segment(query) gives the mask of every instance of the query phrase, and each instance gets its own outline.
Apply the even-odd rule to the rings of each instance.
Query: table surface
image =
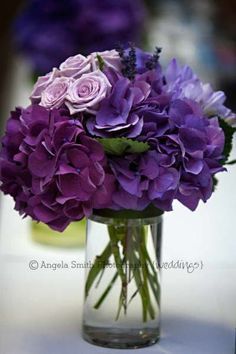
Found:
[[[166,213],[164,220],[163,245],[163,262],[199,262],[203,267],[189,274],[185,269],[162,269],[162,335],[159,343],[151,347],[139,350],[140,354],[145,352],[183,354],[233,354],[235,350],[236,304],[236,234],[234,225],[236,206],[236,168],[232,166],[227,173],[220,174],[218,189],[206,205],[202,203],[194,214],[176,202],[173,213]],[[10,198],[0,195],[0,354],[44,354],[55,353],[59,354],[76,353],[110,353],[111,350],[93,346],[83,341],[80,333],[83,298],[84,273],[82,269],[46,269],[30,270],[29,262],[35,259],[40,265],[44,261],[48,263],[62,262],[70,264],[74,260],[84,262],[84,249],[75,249],[71,250],[52,248],[34,243],[31,238],[30,229],[30,221],[26,219],[22,220],[13,209],[13,203]],[[21,92],[14,101],[22,102],[23,97]],[[127,350],[120,350],[121,353],[131,352]],[[235,147],[232,157],[236,156]]]

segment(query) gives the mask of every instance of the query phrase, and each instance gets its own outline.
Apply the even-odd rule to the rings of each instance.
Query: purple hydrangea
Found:
[[[165,210],[171,210],[171,205],[175,196],[180,176],[179,171],[171,166],[171,162],[169,156],[165,154],[161,154],[154,150],[141,155],[128,155],[124,158],[112,158],[110,161],[111,167],[116,178],[119,184],[119,186],[113,195],[114,209],[129,209],[142,210],[152,203],[158,208]]]
[[[18,109],[12,113],[7,125],[7,130],[2,142],[3,147],[0,158],[0,178],[2,182],[1,189],[5,194],[9,194],[14,198],[16,203],[15,207],[23,215],[29,215],[35,220],[44,222],[54,229],[61,231],[65,229],[71,221],[81,219],[85,216],[91,215],[93,208],[108,207],[111,202],[111,197],[114,186],[114,178],[106,169],[106,160],[102,146],[90,137],[86,136],[80,122],[69,118],[68,111],[56,109],[49,111],[39,105],[34,105],[25,110]]]
[[[114,204],[119,208],[142,209],[151,203],[163,210],[171,210],[173,199],[177,199],[191,210],[195,210],[200,200],[207,201],[212,194],[212,176],[216,173],[224,170],[220,162],[222,158],[224,143],[224,134],[219,125],[217,118],[208,119],[201,114],[201,108],[196,112],[196,107],[192,108],[191,103],[180,100],[174,100],[168,110],[158,113],[151,109],[143,113],[144,126],[143,131],[138,139],[148,142],[153,149],[142,155],[129,155],[122,163],[122,159],[109,159],[112,169],[119,183],[119,188],[113,197]]]
[[[143,134],[146,128],[148,128],[146,118],[146,125],[144,128],[144,120],[145,112],[153,110],[154,114],[160,113],[160,109],[166,106],[169,102],[171,97],[168,93],[162,92],[163,82],[163,75],[159,66],[157,69],[149,71],[147,70],[141,74],[137,74],[135,79],[133,81],[118,75],[110,70],[108,73],[108,77],[112,83],[112,91],[110,95],[102,101],[96,116],[90,116],[86,121],[86,126],[88,131],[92,136],[101,137],[120,137],[135,138]],[[155,124],[155,119],[152,119],[152,124]]]
[[[135,138],[141,133],[143,124],[142,120],[135,110],[149,95],[151,87],[146,81],[139,81],[131,82],[126,78],[119,78],[114,85],[112,93],[109,97],[104,99],[101,104],[96,116],[92,116],[87,122],[87,128],[90,134],[95,136],[106,137],[112,136],[114,137],[125,136],[131,138]]]
[[[182,67],[177,61],[176,59],[173,59],[168,66],[164,74],[165,76],[165,84],[162,91],[169,93],[173,99],[182,98],[190,99],[200,104],[203,109],[204,114],[210,117],[216,115],[222,118],[231,125],[236,125],[236,115],[228,108],[224,104],[226,98],[224,92],[220,91],[214,91],[210,84],[202,82],[196,75],[189,66],[186,65]]]

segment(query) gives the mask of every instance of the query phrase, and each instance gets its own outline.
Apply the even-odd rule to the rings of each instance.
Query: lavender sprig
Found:
[[[157,48],[156,46],[155,51],[153,55],[146,63],[146,67],[149,71],[150,70],[156,69],[157,66],[159,61],[161,50],[162,52],[162,48],[158,47]]]
[[[130,43],[130,48],[126,52],[123,46],[119,44],[117,48],[117,50],[120,56],[122,65],[123,66],[122,70],[122,74],[129,79],[132,80],[134,79],[137,72],[136,71],[136,52],[134,44]]]

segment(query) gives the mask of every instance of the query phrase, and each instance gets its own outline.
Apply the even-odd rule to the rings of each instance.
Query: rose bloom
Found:
[[[67,76],[77,78],[81,76],[81,75],[90,71],[91,65],[90,60],[84,56],[80,54],[73,56],[70,57],[61,64],[59,68],[61,72],[62,76]]]
[[[46,88],[49,85],[53,82],[55,78],[60,77],[60,72],[57,68],[53,68],[53,70],[44,76],[39,77],[37,81],[34,86],[33,90],[30,97],[32,103],[39,103],[41,99],[41,95],[42,93]]]
[[[88,58],[91,62],[93,68],[95,69],[99,68],[99,63],[97,58],[98,54],[102,59],[106,68],[111,68],[117,71],[121,71],[121,60],[119,54],[116,50],[106,50],[108,51],[99,52],[95,52],[88,56]]]
[[[69,110],[71,115],[78,112],[85,111],[92,113],[96,112],[99,102],[105,98],[111,89],[111,85],[106,76],[102,71],[98,70],[83,75],[72,83],[68,90],[65,103]]]
[[[67,92],[73,80],[72,78],[60,77],[54,80],[42,93],[40,105],[46,108],[50,109],[54,108],[58,108],[64,103]]]

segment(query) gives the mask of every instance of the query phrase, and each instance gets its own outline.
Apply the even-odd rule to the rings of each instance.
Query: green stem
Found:
[[[109,231],[111,246],[112,253],[114,257],[115,262],[118,274],[121,280],[122,286],[121,295],[122,303],[124,308],[124,312],[126,313],[127,305],[127,282],[126,275],[123,269],[123,260],[120,255],[119,244],[119,240],[117,240],[117,236],[116,231],[118,231],[118,235],[120,230],[116,230],[120,227],[117,225],[118,226],[109,225],[108,227]]]
[[[85,288],[85,297],[87,298],[90,290],[100,272],[104,269],[110,257],[112,252],[111,249],[111,243],[109,242],[108,244],[101,255],[96,257],[94,263],[92,267],[89,271],[86,281]]]
[[[142,318],[145,323],[150,316],[151,320],[155,318],[155,312],[152,300],[151,291],[158,305],[160,302],[160,288],[158,280],[158,275],[150,256],[147,248],[146,229],[144,225],[137,226],[129,225],[127,220],[120,220],[108,226],[110,240],[101,255],[96,257],[93,267],[89,270],[85,288],[86,298],[90,290],[98,276],[100,275],[96,287],[98,286],[104,273],[106,264],[109,262],[109,258],[113,255],[116,267],[116,272],[113,277],[96,303],[93,308],[97,309],[101,306],[113,287],[119,277],[121,281],[121,289],[119,299],[119,303],[116,318],[118,321],[122,307],[123,307],[125,315],[126,313],[128,304],[139,294],[142,305]],[[128,286],[133,280],[137,286],[128,303]]]
[[[143,248],[146,248],[145,234],[144,225],[142,231],[141,235],[139,242],[138,241],[139,247],[139,251],[142,268],[142,272],[144,284],[144,290],[146,294],[148,310],[150,315],[151,319],[154,319],[155,317],[155,312],[153,308],[151,299],[149,291],[149,286],[148,282],[150,278],[149,277],[149,270],[147,266],[147,259],[145,253],[143,252]]]
[[[137,259],[138,258],[134,257],[134,253],[133,251],[131,255],[130,253],[130,261],[133,267],[133,272],[134,278],[137,288],[138,290],[139,288],[138,294],[139,292],[142,304],[142,314],[143,322],[146,322],[147,320],[147,302],[146,295],[144,289],[140,272],[139,267],[136,268],[137,260]]]
[[[112,288],[112,286],[113,286],[115,282],[118,277],[118,272],[116,272],[111,281],[103,293],[100,298],[94,306],[95,309],[98,309],[101,305]]]
[[[148,252],[145,245],[144,246],[142,242],[141,244],[142,252],[148,263],[153,273],[152,275],[151,272],[148,272],[149,283],[151,287],[158,306],[160,306],[160,287],[158,279],[158,274],[155,268]]]

